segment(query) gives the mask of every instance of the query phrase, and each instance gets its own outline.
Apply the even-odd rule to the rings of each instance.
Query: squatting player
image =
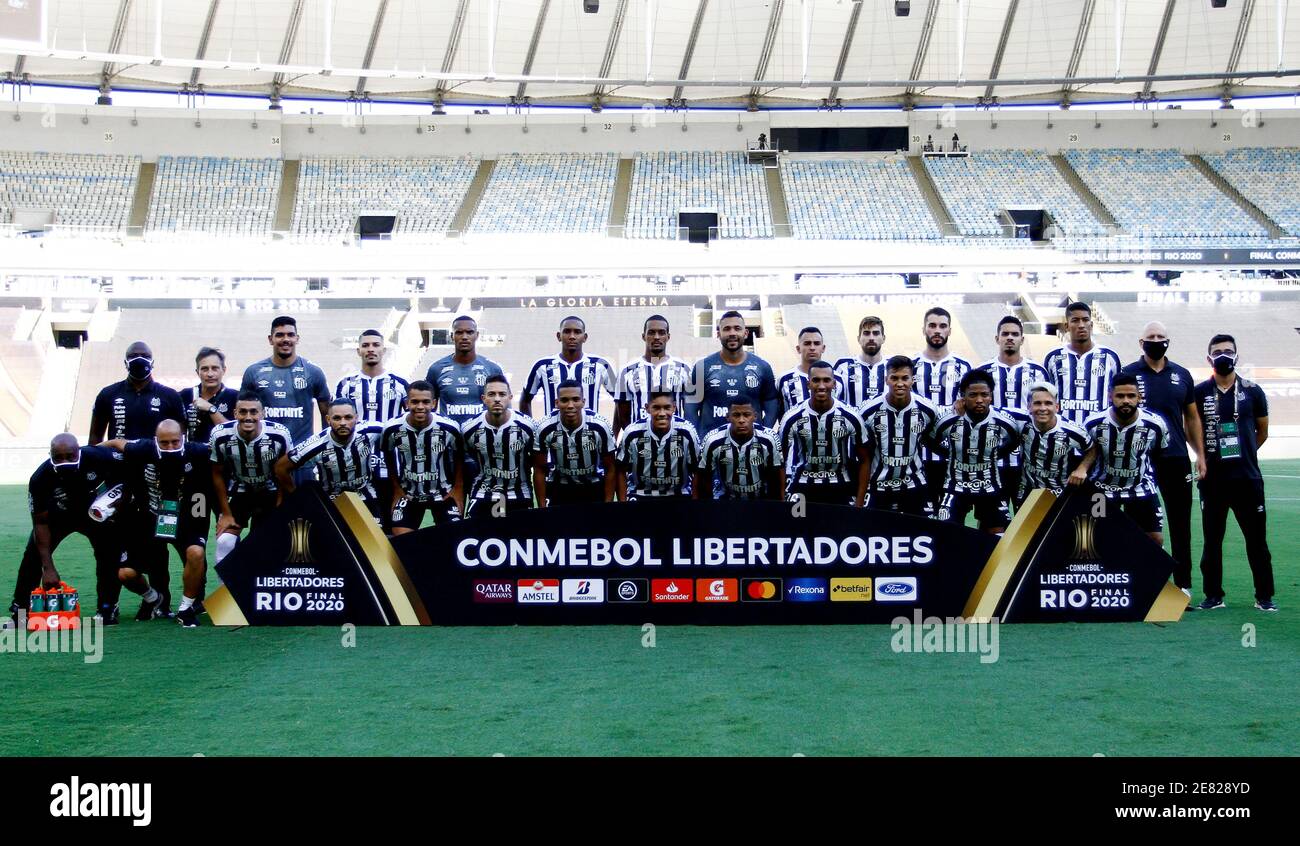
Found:
[[[556,389],[556,410],[538,424],[538,450],[535,456],[536,470],[536,495],[539,504],[553,505],[613,502],[616,479],[613,454],[616,444],[612,425],[606,418],[587,409],[582,385],[575,380],[564,380]]]
[[[1030,422],[1021,424],[1021,472],[1019,488],[1012,494],[1018,509],[1032,490],[1046,488],[1059,496],[1069,483],[1069,476],[1089,444],[1088,435],[1083,428],[1059,416],[1059,405],[1055,386],[1043,380],[1029,385]]]
[[[232,413],[235,419],[217,425],[212,431],[209,443],[211,470],[218,515],[216,534],[216,562],[220,562],[235,548],[244,529],[261,520],[279,505],[281,497],[275,478],[275,464],[294,447],[290,431],[278,422],[264,420],[261,399],[255,391],[243,391],[238,394]]]
[[[482,518],[491,516],[495,505],[501,504],[507,513],[533,508],[534,454],[538,451],[536,422],[526,414],[511,410],[512,391],[504,375],[489,376],[482,392],[483,412],[463,425],[462,432],[467,459],[475,462],[480,468],[471,488],[466,507],[466,518]]]
[[[867,449],[870,468],[868,493],[865,502],[866,507],[924,516],[930,511],[922,448],[940,414],[934,405],[913,390],[914,362],[908,356],[896,355],[885,363],[887,392],[858,408],[868,435]]]
[[[306,440],[295,444],[289,452],[277,460],[274,471],[278,485],[287,496],[296,489],[295,471],[314,461],[319,482],[331,499],[349,491],[357,494],[377,521],[383,526],[387,521],[374,481],[374,470],[377,463],[378,442],[383,430],[381,425],[359,421],[356,406],[351,400],[340,398],[329,403],[326,417],[327,427]]]
[[[426,513],[431,513],[436,525],[458,520],[462,511],[464,484],[463,443],[460,426],[450,419],[434,412],[434,388],[428,381],[418,380],[408,386],[406,400],[408,411],[404,416],[389,421],[383,428],[381,446],[393,485],[391,501],[386,504],[390,511],[390,522],[394,536],[418,530]]]
[[[787,457],[789,473],[787,493],[793,496],[802,495],[808,502],[863,505],[869,470],[866,452],[867,432],[857,412],[835,398],[836,384],[832,364],[819,359],[809,370],[809,399],[800,403],[783,416],[779,429],[781,448]]]
[[[751,401],[745,398],[739,398],[731,405],[728,427],[712,430],[703,441],[696,483],[701,497],[711,490],[715,499],[743,500],[762,499],[783,499],[786,479],[779,436],[770,429],[755,426],[756,413]]]
[[[1110,409],[1091,415],[1083,425],[1090,438],[1090,447],[1070,478],[1071,484],[1079,484],[1089,478],[1113,508],[1121,509],[1158,544],[1163,544],[1163,513],[1151,467],[1152,460],[1168,443],[1168,428],[1163,418],[1140,407],[1141,400],[1136,377],[1130,373],[1114,376],[1110,389]]]
[[[973,370],[964,375],[959,385],[963,411],[959,413],[948,413],[935,424],[931,434],[931,442],[936,452],[945,458],[942,498],[935,516],[939,519],[960,524],[972,508],[981,529],[995,534],[1004,532],[1011,519],[1008,493],[1002,486],[998,464],[1019,446],[1019,427],[1015,421],[993,407],[993,377],[985,370]]]
[[[694,471],[699,462],[700,444],[694,427],[677,416],[674,396],[666,392],[652,393],[646,407],[647,418],[631,425],[621,433],[617,449],[618,492],[626,502],[642,498],[699,498],[700,493],[693,485]]]

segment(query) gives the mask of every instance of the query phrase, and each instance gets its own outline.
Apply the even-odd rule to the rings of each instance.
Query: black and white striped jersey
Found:
[[[847,405],[859,410],[864,404],[880,396],[887,391],[885,359],[875,364],[867,364],[856,358],[845,357],[836,361],[834,367],[842,393],[840,397]]]
[[[1089,415],[1109,410],[1109,393],[1112,380],[1121,370],[1120,359],[1114,351],[1097,345],[1086,353],[1075,353],[1066,345],[1047,353],[1043,363],[1049,378],[1058,389],[1061,414],[1072,422],[1083,425]]]
[[[666,391],[673,393],[677,406],[677,414],[684,417],[686,400],[690,392],[693,375],[693,367],[681,359],[670,357],[656,363],[652,363],[641,357],[627,364],[618,375],[615,386],[614,397],[616,401],[626,401],[630,403],[631,412],[629,422],[638,422],[646,418],[645,407],[652,392]]]
[[[963,376],[974,367],[971,363],[960,357],[951,354],[938,361],[932,361],[923,355],[916,356],[913,360],[916,370],[912,389],[928,400],[941,414],[951,409],[959,394],[959,383]],[[938,461],[942,458],[927,446],[923,446],[922,451],[923,461]]]
[[[611,422],[606,418],[583,409],[579,426],[571,430],[564,425],[558,411],[541,421],[538,430],[539,450],[545,453],[548,463],[547,484],[556,486],[587,485],[602,481],[604,477],[603,458],[614,451],[615,443]]]
[[[437,414],[431,414],[429,423],[423,428],[417,428],[409,422],[406,416],[391,420],[384,426],[381,443],[382,453],[386,457],[390,476],[412,500],[444,499],[450,494],[455,482],[456,467],[464,452],[460,427],[453,419]]]
[[[574,379],[582,385],[586,409],[594,412],[598,410],[601,390],[615,396],[615,373],[607,360],[597,356],[584,356],[576,362],[566,362],[558,356],[538,360],[534,363],[526,383],[526,394],[536,397],[540,395],[543,399],[544,407],[543,418],[556,410],[555,399],[558,385],[565,380]]]
[[[249,442],[240,436],[237,429],[238,421],[230,420],[214,426],[209,439],[210,463],[222,465],[228,493],[239,493],[255,491],[277,490],[274,474],[274,466],[277,460],[293,448],[292,437],[286,427],[274,421],[262,421],[260,432]]]
[[[860,407],[859,411],[867,431],[871,458],[870,489],[874,491],[894,491],[924,488],[926,484],[923,457],[923,447],[940,414],[932,403],[917,394],[912,394],[909,403],[901,410],[889,404],[886,393]]]
[[[383,373],[373,378],[358,372],[342,378],[335,387],[334,397],[352,400],[356,406],[359,419],[369,422],[384,424],[403,414],[409,384],[406,380],[391,373]]]
[[[836,399],[828,410],[819,413],[806,401],[789,410],[782,418],[779,428],[780,443],[787,462],[787,488],[810,484],[847,483],[853,480],[857,461],[857,449],[866,444],[866,429],[856,411]]]
[[[507,421],[498,427],[489,423],[484,412],[462,425],[462,435],[467,458],[477,462],[479,469],[468,498],[479,500],[491,500],[501,493],[507,500],[531,502],[533,495],[531,472],[533,457],[538,450],[537,435],[537,423],[528,415],[513,411]]]
[[[1151,455],[1158,455],[1168,442],[1168,427],[1162,417],[1139,407],[1134,420],[1126,426],[1121,426],[1115,421],[1111,408],[1092,415],[1083,424],[1091,442],[1099,447],[1099,455],[1092,468],[1090,479],[1106,495],[1122,498],[1154,497],[1158,494],[1151,464]]]
[[[780,412],[784,414],[809,398],[809,376],[797,367],[783,374],[777,381],[777,388],[780,405]],[[834,392],[834,398],[843,399],[843,390],[837,374]]]
[[[379,424],[358,422],[349,440],[342,444],[335,441],[331,429],[327,428],[293,447],[288,455],[295,464],[301,465],[314,459],[318,480],[331,498],[349,490],[371,499],[377,495],[372,480],[379,458],[379,442],[384,428]]]
[[[1007,365],[996,359],[980,364],[977,369],[988,371],[994,380],[993,397],[993,407],[1001,409],[1029,410],[1029,386],[1036,381],[1052,382],[1043,366],[1035,362],[1024,360],[1014,365]]]
[[[687,495],[691,492],[693,474],[700,457],[700,442],[694,427],[683,419],[674,417],[669,430],[662,435],[655,434],[648,419],[632,424],[621,432],[615,456],[628,474],[628,497],[643,497]]]
[[[704,478],[714,480],[714,498],[733,499],[755,499],[767,497],[777,492],[769,491],[766,484],[775,483],[776,473],[782,465],[782,452],[778,435],[770,429],[756,426],[751,437],[741,444],[734,439],[729,427],[712,430],[703,441],[699,468]]]
[[[1033,489],[1044,488],[1059,494],[1065,489],[1071,471],[1089,444],[1088,434],[1079,426],[1058,416],[1057,424],[1046,431],[1040,431],[1032,421],[1021,425],[1021,460],[1022,464],[1021,491],[1025,493]]]
[[[944,491],[953,494],[1002,494],[998,463],[1020,444],[1020,434],[1017,422],[997,409],[992,409],[980,422],[973,421],[967,414],[957,415],[950,413],[940,417],[931,434],[931,442],[936,453],[945,458]]]

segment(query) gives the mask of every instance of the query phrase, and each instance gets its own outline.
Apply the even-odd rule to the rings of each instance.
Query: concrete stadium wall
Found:
[[[615,152],[625,156],[659,150],[737,150],[773,127],[908,126],[912,152],[918,152],[927,135],[948,143],[954,131],[974,150],[999,147],[1056,150],[1074,147],[1168,147],[1190,152],[1212,152],[1240,146],[1293,146],[1300,142],[1300,110],[1097,112],[1078,109],[1065,112],[930,110],[910,112],[762,112],[754,114],[727,112],[608,111],[598,114],[471,115],[354,117],[289,115],[266,111],[140,110],[121,107],[77,107],[0,103],[0,149],[56,152],[140,155],[147,162],[163,155],[299,158],[305,155],[411,156],[416,155],[498,155],[510,152]]]

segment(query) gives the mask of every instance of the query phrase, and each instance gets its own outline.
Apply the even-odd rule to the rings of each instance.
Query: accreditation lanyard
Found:
[[[1239,425],[1240,379],[1234,379],[1233,388],[1233,418],[1231,422],[1220,422],[1219,427],[1220,434],[1219,441],[1219,458],[1225,460],[1241,458],[1241,445]]]

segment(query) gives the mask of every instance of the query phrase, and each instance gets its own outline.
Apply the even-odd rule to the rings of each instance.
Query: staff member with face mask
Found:
[[[88,444],[97,445],[106,440],[152,438],[159,423],[169,419],[186,425],[185,409],[178,392],[155,381],[152,375],[154,367],[153,355],[148,345],[141,340],[129,345],[124,358],[128,379],[107,386],[100,391],[94,402]]]
[[[1254,584],[1255,609],[1276,613],[1271,555],[1267,543],[1264,487],[1258,460],[1258,450],[1268,438],[1268,409],[1266,395],[1259,385],[1238,377],[1235,371],[1238,358],[1236,342],[1232,335],[1220,334],[1210,339],[1207,359],[1214,369],[1212,378],[1197,385],[1194,394],[1204,432],[1206,471],[1199,482],[1204,540],[1201,568],[1205,598],[1198,608],[1212,610],[1225,607],[1222,580],[1222,547],[1229,508],[1234,514],[1243,535]]]
[[[1191,538],[1192,471],[1187,449],[1189,443],[1195,455],[1198,478],[1204,478],[1206,470],[1201,428],[1194,396],[1194,383],[1189,371],[1165,357],[1171,342],[1166,329],[1160,322],[1151,322],[1145,326],[1138,344],[1144,353],[1140,359],[1124,367],[1120,372],[1135,375],[1144,408],[1159,415],[1168,426],[1169,444],[1151,459],[1156,481],[1163,502],[1172,553],[1176,566],[1173,575],[1175,584],[1191,599]]]

